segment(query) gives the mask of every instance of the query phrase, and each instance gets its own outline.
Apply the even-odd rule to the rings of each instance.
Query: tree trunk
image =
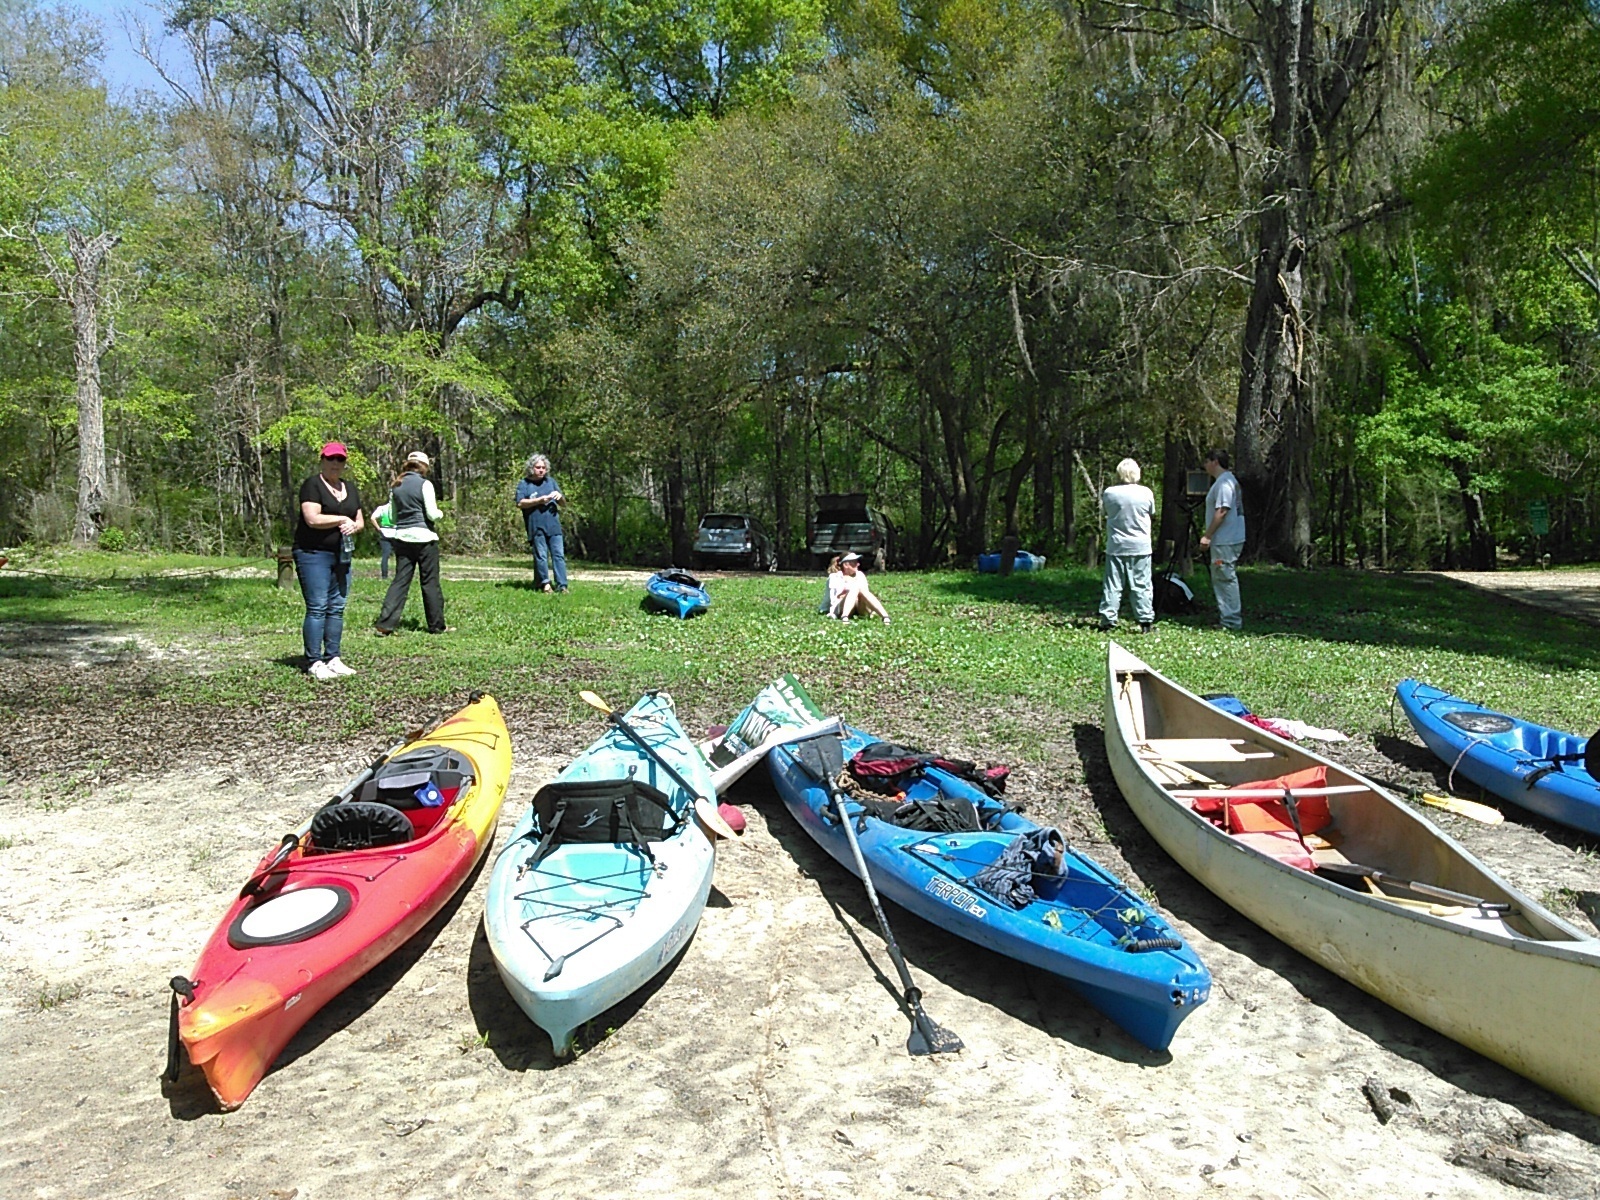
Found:
[[[1235,430],[1235,470],[1243,488],[1248,542],[1289,565],[1309,565],[1312,549],[1312,462],[1316,424],[1311,337],[1319,306],[1308,285],[1319,195],[1319,154],[1351,153],[1340,141],[1340,117],[1364,77],[1396,0],[1364,0],[1358,8],[1331,15],[1325,5],[1319,17],[1317,0],[1282,0],[1259,8],[1258,51],[1271,110],[1252,288],[1244,333]],[[1355,14],[1342,34],[1333,29],[1336,16]]]
[[[1458,483],[1458,490],[1468,531],[1468,568],[1478,571],[1489,571],[1496,569],[1496,544],[1484,507],[1481,492],[1472,485],[1470,473],[1464,465],[1456,464],[1452,468]]]
[[[94,541],[104,527],[108,487],[106,463],[103,402],[100,384],[100,362],[115,338],[110,334],[103,339],[100,332],[98,279],[105,259],[121,239],[118,235],[105,231],[88,240],[75,230],[68,230],[68,241],[74,270],[64,289],[71,313],[74,336],[74,358],[78,420],[78,443],[77,502],[74,527],[74,541],[82,545]]]
[[[1033,544],[1041,552],[1054,553],[1056,549],[1055,494],[1055,449],[1048,434],[1043,434],[1033,465]]]
[[[686,485],[681,447],[674,447],[667,465],[666,477],[667,491],[666,513],[672,550],[672,561],[674,565],[689,566],[692,550],[692,540],[688,532],[687,521]]]
[[[1194,505],[1187,496],[1186,487],[1187,470],[1199,459],[1198,449],[1186,438],[1180,438],[1170,426],[1164,436],[1162,481],[1160,489],[1161,500],[1160,529],[1156,547],[1156,561],[1164,563],[1174,556],[1178,556],[1177,573],[1186,576],[1192,567],[1192,556],[1196,548],[1196,541],[1192,531]]]

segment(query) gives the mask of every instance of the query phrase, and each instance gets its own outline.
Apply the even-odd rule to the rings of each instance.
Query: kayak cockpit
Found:
[[[382,763],[352,796],[325,806],[313,816],[305,841],[306,854],[330,853],[394,846],[420,839],[438,827],[474,782],[472,761],[453,747],[426,743],[397,755]]]

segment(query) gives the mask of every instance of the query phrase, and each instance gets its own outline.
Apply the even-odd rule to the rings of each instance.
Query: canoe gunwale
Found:
[[[1149,786],[1150,791],[1163,797],[1169,809],[1180,814],[1189,826],[1201,831],[1216,844],[1269,867],[1286,879],[1291,879],[1374,912],[1399,917],[1408,922],[1420,922],[1525,952],[1553,953],[1579,961],[1590,961],[1600,954],[1600,943],[1502,880],[1501,885],[1514,904],[1514,914],[1552,924],[1567,934],[1565,939],[1514,936],[1460,924],[1421,910],[1406,910],[1370,893],[1354,890],[1281,861],[1230,835],[1185,804],[1180,804],[1137,754],[1129,753],[1128,760]],[[1328,760],[1314,751],[1240,722],[1255,737],[1311,757],[1360,781],[1364,787],[1396,807],[1401,803],[1383,788],[1351,768]],[[1485,874],[1498,879],[1495,873],[1447,834],[1428,823],[1445,847]],[[1137,668],[1113,667],[1107,688],[1114,689],[1123,674],[1152,674],[1198,703],[1206,703],[1141,663]],[[1127,736],[1118,711],[1118,737],[1126,746],[1135,742]],[[1187,871],[1192,865],[1173,855]],[[1130,807],[1138,808],[1130,797]]]

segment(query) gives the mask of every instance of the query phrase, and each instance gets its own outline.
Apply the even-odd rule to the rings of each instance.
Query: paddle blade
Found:
[[[964,1044],[958,1036],[936,1024],[920,1008],[907,1041],[907,1052],[913,1056],[926,1056],[935,1054],[954,1053],[964,1050]]]
[[[694,802],[694,812],[705,829],[717,836],[732,840],[736,835],[733,829],[718,811],[716,805],[702,797],[697,797]]]
[[[1504,820],[1504,814],[1491,806],[1454,797],[1422,792],[1420,799],[1422,803],[1434,807],[1487,824],[1501,824]]]
[[[592,691],[588,690],[580,690],[580,697],[585,703],[610,716],[614,711],[609,704]]]

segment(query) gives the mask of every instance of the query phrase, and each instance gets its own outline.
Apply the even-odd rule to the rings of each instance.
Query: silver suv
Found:
[[[701,520],[693,546],[694,565],[701,569],[722,566],[741,566],[758,571],[776,571],[777,563],[770,537],[753,517],[746,514],[707,514]]]

